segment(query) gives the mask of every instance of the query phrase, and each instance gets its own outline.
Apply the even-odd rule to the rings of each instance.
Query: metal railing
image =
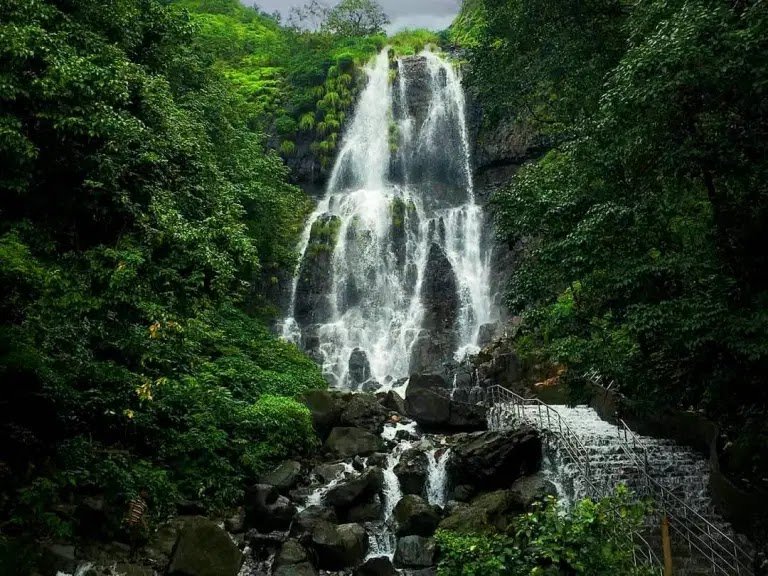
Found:
[[[753,576],[752,555],[745,550],[730,536],[722,531],[654,478],[649,467],[648,450],[642,441],[623,420],[619,420],[618,431],[620,446],[642,472],[644,495],[652,498],[657,505],[659,512],[667,515],[671,530],[683,540],[690,551],[696,550],[709,564],[713,574]]]
[[[587,487],[588,495],[599,498],[609,495],[614,487],[606,484],[601,485],[593,475],[589,453],[578,436],[571,428],[556,409],[536,398],[525,398],[501,386],[495,385],[486,389],[486,405],[489,409],[489,424],[501,429],[508,411],[520,421],[527,422],[544,430],[548,430],[558,437],[559,442],[579,471]],[[652,566],[661,574],[662,563],[653,548],[641,534],[633,529],[633,559],[635,566]],[[617,510],[615,527],[617,532],[625,520]],[[532,413],[525,407],[535,407]]]
[[[671,531],[685,542],[691,552],[695,550],[710,566],[713,574],[728,576],[736,575],[753,576],[751,555],[729,536],[697,512],[655,479],[651,473],[647,446],[622,419],[618,421],[617,432],[620,447],[634,463],[641,476],[641,486],[632,488],[640,489],[640,495],[651,498],[657,505],[657,509],[668,516]],[[600,485],[593,476],[589,453],[579,438],[554,408],[538,399],[526,398],[495,384],[486,390],[486,404],[490,411],[489,422],[503,428],[504,415],[509,412],[520,420],[554,433],[581,474],[593,496],[601,497],[610,493],[615,486]],[[657,568],[662,564],[653,548],[639,533],[635,533],[636,546],[635,561],[646,561]]]

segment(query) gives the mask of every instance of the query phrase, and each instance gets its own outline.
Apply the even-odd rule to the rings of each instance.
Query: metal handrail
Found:
[[[646,484],[648,495],[658,502],[671,521],[670,528],[684,539],[690,549],[694,549],[708,560],[714,573],[729,576],[733,574],[751,576],[753,572],[750,566],[750,555],[731,538],[656,480],[650,473],[647,447],[640,437],[620,418],[617,428],[619,444],[624,452],[633,460]],[[536,398],[527,399],[499,385],[487,388],[486,397],[494,407],[501,402],[515,406],[520,419],[537,424],[523,409],[527,406],[537,406],[540,427],[559,434],[570,457],[580,469],[591,491],[598,496],[608,493],[612,487],[606,485],[602,490],[594,483],[591,473],[589,454],[583,444],[555,409]],[[658,558],[646,540],[639,534],[635,534],[636,538],[642,541],[654,563],[660,564]],[[541,412],[544,408],[548,420],[546,428]],[[557,429],[552,427],[552,414],[557,422]]]
[[[501,403],[510,404],[517,408],[517,414],[520,419],[536,424],[535,419],[529,418],[524,408],[528,406],[538,406],[539,423],[541,428],[545,430],[544,419],[540,409],[545,409],[547,418],[548,429],[559,436],[571,459],[579,468],[592,496],[601,497],[609,494],[613,487],[606,485],[601,487],[596,485],[591,473],[590,460],[588,452],[579,438],[568,425],[557,410],[537,398],[525,398],[499,385],[493,385],[486,390],[486,403],[494,407]],[[660,559],[646,539],[638,532],[633,529],[634,546],[633,551],[633,562],[637,566],[646,562],[657,568],[660,574],[662,564]],[[553,415],[557,423],[557,430],[552,427]],[[618,523],[623,521],[621,515],[617,514]]]

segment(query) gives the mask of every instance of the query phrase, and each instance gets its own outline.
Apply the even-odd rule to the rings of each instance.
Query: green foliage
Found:
[[[76,518],[56,512],[59,502],[77,503],[86,494],[103,494],[114,513],[105,535],[118,531],[124,505],[142,489],[149,490],[151,514],[156,520],[170,513],[179,499],[198,499],[213,507],[229,505],[241,494],[242,482],[287,455],[309,450],[315,443],[307,412],[291,398],[303,391],[325,385],[318,368],[291,345],[276,341],[261,322],[271,313],[266,277],[295,265],[294,245],[310,204],[298,188],[286,184],[288,171],[278,157],[265,149],[258,108],[238,94],[204,50],[224,52],[246,46],[266,47],[283,32],[256,12],[224,0],[182,3],[211,10],[211,19],[190,21],[178,8],[157,0],[79,0],[63,3],[46,0],[10,0],[0,4],[0,163],[0,290],[5,296],[0,304],[0,380],[4,385],[0,410],[0,468],[11,473],[1,475],[0,519],[15,529],[58,537],[78,528]],[[243,27],[221,33],[228,18],[238,18]],[[280,116],[284,131],[295,130],[295,120]]]
[[[511,244],[523,239],[523,259],[513,273],[509,294],[513,312],[525,315],[524,336],[555,362],[568,364],[572,383],[579,384],[578,375],[593,367],[642,403],[680,407],[697,406],[726,423],[740,423],[728,431],[736,446],[758,446],[766,430],[763,414],[768,402],[763,376],[768,362],[768,278],[764,245],[768,245],[768,153],[763,135],[768,128],[765,111],[768,82],[768,16],[763,6],[748,4],[729,5],[710,1],[646,2],[631,9],[608,2],[593,3],[579,18],[587,16],[596,23],[588,36],[570,24],[577,15],[553,9],[527,15],[519,3],[510,0],[495,7],[485,2],[489,31],[495,31],[498,48],[476,48],[478,90],[495,106],[525,106],[550,125],[539,124],[542,131],[568,140],[519,172],[511,186],[495,197],[496,214],[503,238]],[[515,69],[528,86],[502,96],[499,71]],[[741,474],[760,478],[768,466],[768,451],[758,448]],[[561,31],[541,37],[526,24],[529,20]],[[556,61],[538,53],[549,40],[557,41]],[[511,17],[517,29],[506,31]],[[557,101],[548,100],[556,85]]]
[[[648,568],[635,568],[633,557],[633,532],[640,528],[645,511],[643,505],[633,504],[626,489],[620,489],[615,496],[596,502],[585,500],[579,501],[567,515],[562,512],[554,499],[537,505],[533,512],[520,516],[507,534],[476,535],[439,531],[436,536],[441,552],[437,576],[482,576],[580,574],[593,576],[644,575],[653,573]]]

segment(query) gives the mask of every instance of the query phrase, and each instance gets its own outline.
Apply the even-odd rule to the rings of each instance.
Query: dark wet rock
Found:
[[[317,554],[319,567],[328,570],[337,570],[358,565],[363,561],[367,552],[369,543],[364,528],[358,524],[348,524],[336,525],[321,521],[316,525],[312,535],[311,543]]]
[[[422,325],[425,329],[441,333],[453,333],[460,308],[457,279],[451,264],[442,248],[434,242],[430,247],[421,290],[421,298],[424,309],[424,315]]]
[[[508,486],[518,478],[538,472],[541,466],[542,456],[542,444],[538,432],[530,428],[523,428],[519,430],[510,430],[467,434],[458,438],[451,452],[447,467],[449,481],[454,485],[469,484],[480,490],[491,490]]]
[[[471,485],[465,484],[461,484],[463,485],[458,485],[452,488],[451,493],[453,499],[460,502],[466,502],[470,500],[478,491]]]
[[[325,443],[326,449],[339,458],[349,458],[358,455],[365,456],[382,450],[382,441],[380,437],[360,428],[352,427],[337,427],[332,430]]]
[[[319,436],[323,439],[327,438],[332,429],[340,425],[341,421],[341,415],[350,396],[341,393],[324,390],[310,390],[301,396],[302,403],[308,407],[312,416],[313,425]]]
[[[412,440],[420,438],[419,437],[418,433],[410,429],[399,429],[395,434],[395,440],[400,441],[405,441]]]
[[[382,394],[377,394],[377,397],[384,408],[401,415],[405,415],[405,407],[404,400],[398,393],[393,390],[387,392]]]
[[[456,401],[451,398],[449,386],[443,377],[437,374],[427,374],[417,375],[412,375],[407,388],[405,403],[406,414],[418,422],[419,426],[427,430],[444,431],[459,431],[482,430],[487,429],[487,419],[485,410],[482,406]]]
[[[345,521],[353,523],[370,522],[378,520],[381,516],[383,510],[381,499],[377,493],[370,500],[353,506],[346,514]]]
[[[74,573],[77,566],[75,546],[68,544],[60,544],[54,543],[46,546],[41,550],[40,568],[47,573],[56,574],[57,572]]]
[[[324,483],[328,483],[344,473],[346,469],[345,465],[341,463],[324,463],[316,466],[313,470],[313,474],[319,478]]]
[[[355,348],[351,353],[348,364],[348,376],[351,386],[356,389],[371,378],[371,373],[370,364],[366,352],[359,348]]]
[[[355,394],[349,401],[341,415],[341,423],[345,426],[355,427],[364,429],[375,434],[380,434],[383,429],[384,424],[388,418],[388,411],[376,400],[375,396],[367,394]]]
[[[143,550],[143,555],[154,564],[160,566],[166,566],[169,562],[185,519],[177,517],[170,520],[160,525],[151,537],[148,543]]]
[[[290,539],[283,544],[275,559],[275,566],[294,565],[309,561],[309,557],[307,551],[300,543],[295,540]]]
[[[364,564],[356,569],[353,576],[397,576],[397,572],[394,567],[391,560],[386,556],[369,558]]]
[[[436,556],[436,544],[434,539],[418,536],[405,536],[398,539],[394,559],[395,566],[409,568],[407,567],[418,568],[430,567],[435,564]]]
[[[520,508],[526,510],[530,510],[534,503],[545,499],[550,496],[557,496],[557,490],[554,484],[540,474],[524,477],[516,480],[510,489],[510,493]]]
[[[273,470],[263,475],[258,479],[261,484],[272,485],[282,492],[289,490],[295,486],[299,479],[301,472],[301,464],[296,461],[285,461]]]
[[[439,529],[463,533],[495,533],[505,530],[516,516],[524,511],[512,492],[508,490],[502,490],[481,495],[472,500],[470,504],[457,507],[450,515],[439,523]]]
[[[238,547],[234,544],[227,533],[213,522],[205,518],[190,518],[184,524],[174,551],[168,571],[169,576],[237,576],[242,562],[242,554]]]
[[[369,466],[374,466],[382,468],[386,466],[388,458],[388,454],[384,452],[381,452],[373,454],[369,457],[367,462]]]
[[[350,509],[354,506],[368,501],[381,491],[383,484],[383,473],[380,468],[372,467],[359,476],[341,483],[330,490],[325,497],[325,502],[337,509],[337,511]]]
[[[278,548],[288,540],[289,534],[284,531],[274,531],[266,533],[262,533],[255,529],[250,529],[245,535],[245,539],[253,550],[258,550],[273,549]]]
[[[273,576],[317,576],[318,572],[310,562],[303,562],[302,563],[290,565],[285,565],[277,567],[273,573]]]
[[[114,565],[114,571],[110,573],[118,574],[121,576],[154,576],[155,572],[152,568],[138,564],[126,563],[118,563]]]
[[[491,343],[496,336],[499,330],[499,326],[498,323],[487,323],[480,326],[478,334],[478,338],[477,342],[478,346],[483,347]]]
[[[412,535],[425,536],[432,536],[434,533],[440,521],[440,517],[436,510],[423,499],[419,496],[410,494],[403,497],[397,504],[394,509],[394,517],[397,523],[397,528],[396,532],[398,536],[408,536]]]
[[[244,507],[239,507],[228,517],[224,521],[225,529],[229,532],[235,534],[242,533],[245,528],[246,515]]]
[[[338,524],[338,517],[334,509],[328,506],[312,505],[298,513],[291,528],[291,535],[296,536],[304,536],[312,533],[316,525],[320,522],[328,522],[334,524]]]
[[[268,485],[256,485],[246,489],[245,503],[246,521],[246,526],[255,528],[261,532],[266,533],[274,531],[287,530],[297,512],[296,508],[288,498],[281,496],[275,487]]]
[[[322,323],[330,319],[332,311],[332,305],[329,297],[333,290],[332,265],[333,254],[338,238],[338,233],[342,222],[338,216],[325,213],[316,220],[311,229],[309,242],[299,269],[294,312],[294,317],[300,326],[305,326],[317,323]]]
[[[425,488],[428,476],[428,469],[429,465],[427,455],[422,451],[414,448],[404,451],[398,463],[394,468],[394,472],[398,479],[403,494],[408,494],[423,495],[425,492]]]
[[[363,383],[361,387],[361,391],[368,394],[374,394],[383,387],[376,379],[370,379]]]

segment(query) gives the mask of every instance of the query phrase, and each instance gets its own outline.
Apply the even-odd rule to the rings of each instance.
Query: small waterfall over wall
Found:
[[[481,325],[496,320],[490,293],[490,250],[483,245],[485,216],[474,197],[464,97],[459,76],[450,63],[430,51],[393,62],[386,49],[367,67],[368,81],[342,142],[326,193],[307,223],[300,242],[301,260],[292,288],[289,316],[283,321],[283,337],[300,345],[320,363],[332,387],[372,390],[389,386],[413,372],[431,370],[475,348]]]

